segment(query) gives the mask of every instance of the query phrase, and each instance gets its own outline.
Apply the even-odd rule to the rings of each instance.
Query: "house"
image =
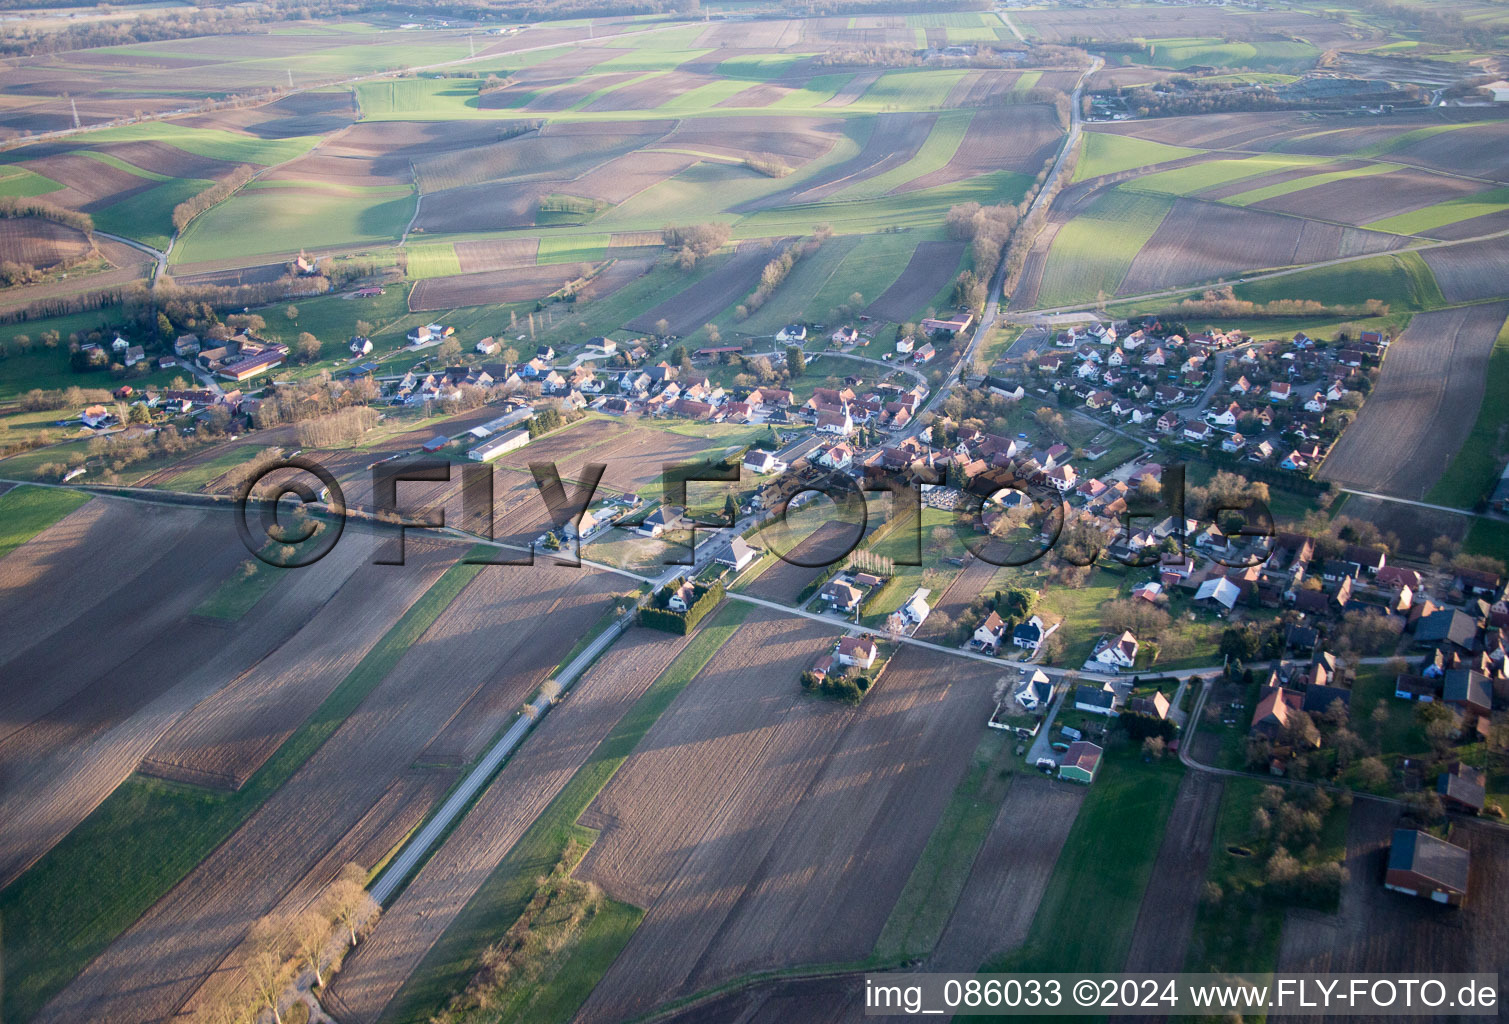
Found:
[[[501,350],[501,344],[493,337],[487,337],[478,341],[474,347],[474,350],[481,355],[490,356],[497,355]],[[355,343],[355,339],[353,339],[353,347]],[[370,342],[368,350],[370,352]]]
[[[689,581],[684,581],[669,598],[668,607],[671,611],[682,612],[688,611],[695,602],[696,598],[694,585]]]
[[[1168,411],[1161,414],[1158,418],[1155,425],[1158,432],[1165,435],[1177,433],[1183,428],[1183,418],[1177,413]]]
[[[1469,715],[1489,716],[1492,709],[1492,684],[1485,675],[1467,668],[1448,669],[1443,676],[1442,700]]]
[[[1207,414],[1207,419],[1212,425],[1234,427],[1242,414],[1242,409],[1237,403],[1233,402],[1226,407],[1218,411]]]
[[[1247,455],[1248,460],[1257,463],[1265,462],[1273,456],[1275,450],[1272,444],[1267,440],[1262,440],[1251,449]]]
[[[124,353],[130,346],[130,342],[117,334],[111,345],[113,351],[119,353]]]
[[[914,364],[921,365],[928,363],[936,356],[936,351],[934,347],[931,343],[926,343],[915,350],[912,355],[912,360]]]
[[[863,597],[863,593],[849,582],[842,580],[834,580],[825,584],[819,591],[819,599],[830,606],[833,610],[848,613],[857,609]]]
[[[808,335],[807,328],[800,324],[789,324],[776,333],[776,341],[783,343],[800,343],[805,341]]]
[[[1171,708],[1170,700],[1160,691],[1154,691],[1151,697],[1134,697],[1128,700],[1125,707],[1126,712],[1145,715],[1162,720],[1168,719]]]
[[[1077,474],[1071,465],[1065,464],[1052,468],[1046,475],[1048,483],[1061,493],[1072,490],[1076,486]]]
[[[674,525],[679,516],[669,511],[664,505],[657,508],[647,516],[638,526],[637,531],[640,535],[651,538],[659,538]]]
[[[875,643],[869,637],[845,637],[840,640],[837,652],[837,659],[841,664],[866,669],[873,664],[878,653]]]
[[[1305,402],[1303,407],[1306,411],[1314,413],[1322,413],[1326,411],[1328,402],[1322,392],[1316,391]]]
[[[1423,831],[1410,829],[1394,829],[1386,868],[1385,887],[1389,890],[1459,907],[1466,900],[1470,862],[1469,851]]]
[[[787,467],[786,463],[776,459],[772,453],[756,450],[751,450],[744,456],[743,467],[757,474],[764,474],[784,472]]]
[[[840,442],[827,447],[817,456],[816,461],[824,467],[836,470],[847,469],[852,463],[854,453],[853,449],[849,444]]]
[[[917,588],[898,610],[897,614],[908,623],[913,626],[918,626],[924,621],[930,613],[930,608],[926,601],[931,591],[925,588]]]
[[[124,365],[130,367],[136,365],[146,359],[143,346],[138,345],[134,345],[127,348],[124,359]]]
[[[1012,639],[1013,645],[1027,650],[1034,651],[1038,649],[1044,636],[1044,628],[1042,619],[1035,615],[1016,626],[1012,633]]]
[[[740,572],[757,557],[758,552],[753,548],[741,537],[735,536],[731,541],[727,551],[717,557],[716,561],[720,564],[731,567],[735,572]]]
[[[1202,582],[1197,590],[1193,600],[1197,602],[1207,601],[1224,608],[1228,611],[1232,610],[1241,596],[1241,589],[1229,579],[1224,576],[1217,576]]]
[[[1251,726],[1251,732],[1271,740],[1278,740],[1284,736],[1303,709],[1303,696],[1299,692],[1286,689],[1277,684],[1266,687],[1254,710]]]
[[[1119,671],[1136,664],[1136,654],[1138,643],[1130,630],[1123,630],[1120,636],[1103,635],[1089,659],[1098,668],[1108,668],[1112,671]]]
[[[835,344],[844,345],[852,344],[858,340],[858,333],[857,329],[849,325],[844,325],[830,335],[830,341]]]
[[[1226,452],[1239,453],[1245,448],[1246,440],[1241,433],[1232,433],[1222,441],[1222,450]]]
[[[1049,676],[1040,669],[1036,669],[1020,682],[1013,696],[1016,701],[1025,711],[1032,712],[1046,709],[1051,702],[1055,691],[1055,685]]]
[[[1213,432],[1209,423],[1203,422],[1194,422],[1185,424],[1183,431],[1184,439],[1195,442],[1203,442],[1209,440]]]
[[[1273,382],[1269,388],[1268,395],[1270,402],[1285,402],[1289,401],[1292,393],[1292,387],[1290,383],[1286,382]]]
[[[1464,653],[1470,653],[1476,637],[1477,623],[1472,617],[1460,611],[1449,609],[1442,609],[1418,618],[1415,627],[1415,645],[1420,647],[1448,645]]]
[[[1437,791],[1446,810],[1475,815],[1481,813],[1486,805],[1486,778],[1484,770],[1458,763],[1439,775],[1437,781]]]
[[[365,356],[371,353],[373,349],[373,345],[370,339],[360,336],[354,336],[349,340],[348,349],[353,357],[360,357]],[[481,350],[479,342],[479,352]]]
[[[975,630],[970,643],[974,648],[994,653],[999,647],[1006,631],[1006,625],[1003,619],[993,610]]]
[[[1086,784],[1092,783],[1099,766],[1103,752],[1101,747],[1084,740],[1073,741],[1060,761],[1059,778]]]
[[[895,352],[899,355],[905,355],[910,354],[914,351],[915,345],[915,338],[909,335],[897,340],[895,347]]]
[[[1086,684],[1082,684],[1075,688],[1073,696],[1075,709],[1089,713],[1111,716],[1116,716],[1117,695],[1113,689]]]

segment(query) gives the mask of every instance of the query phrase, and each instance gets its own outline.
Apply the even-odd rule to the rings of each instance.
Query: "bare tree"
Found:
[[[294,949],[300,961],[313,970],[318,985],[324,984],[321,966],[321,957],[329,937],[330,921],[326,915],[315,909],[309,909],[291,921],[289,929]]]
[[[357,940],[357,930],[378,911],[378,905],[366,890],[366,871],[359,864],[349,863],[343,868],[341,875],[332,886],[328,897],[331,917],[341,923],[348,933],[350,943],[354,945]]]

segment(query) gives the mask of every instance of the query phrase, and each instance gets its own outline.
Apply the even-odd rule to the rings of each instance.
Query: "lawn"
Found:
[[[1085,212],[1073,218],[1059,230],[1050,247],[1036,301],[1037,306],[1051,307],[1095,300],[1099,294],[1114,295],[1142,247],[1151,239],[1174,203],[1171,198],[1114,189],[1095,198]]]
[[[172,216],[174,207],[213,186],[213,182],[201,179],[169,179],[165,182],[97,211],[92,214],[96,227],[103,231],[135,239],[156,249],[165,249],[173,235]]]
[[[1134,748],[1107,749],[1099,772],[1072,827],[1022,949],[981,969],[991,971],[1115,972],[1124,967],[1134,927],[1183,770],[1175,759],[1145,765]]]
[[[403,616],[310,717],[236,793],[215,792],[132,775],[64,839],[0,895],[0,916],[5,923],[3,952],[9,980],[1,1007],[7,1019],[26,1019],[239,826],[309,758],[369,694],[482,567],[458,564],[446,572]]]
[[[927,138],[912,158],[897,167],[844,189],[835,195],[840,199],[861,199],[879,197],[916,179],[941,169],[953,159],[974,115],[974,110],[947,110],[938,116]]]
[[[1236,298],[1259,303],[1292,299],[1317,301],[1328,305],[1359,306],[1373,298],[1388,304],[1391,310],[1420,310],[1444,306],[1446,302],[1429,267],[1418,253],[1410,251],[1380,255],[1366,259],[1320,267],[1239,285],[1235,289]]]
[[[1201,150],[1172,146],[1128,136],[1090,131],[1086,133],[1073,178],[1076,182],[1122,171],[1159,164],[1201,154]]]
[[[0,558],[9,553],[89,500],[89,495],[71,490],[24,486],[14,488],[0,495]]]
[[[1347,170],[1322,172],[1254,189],[1225,198],[1221,201],[1236,206],[1244,206],[1294,193],[1336,181],[1353,179],[1403,169],[1398,165],[1378,163]]]
[[[1509,552],[1509,524],[1501,520],[1492,520],[1484,518],[1476,518],[1463,545],[1463,551],[1468,554],[1479,555],[1486,555],[1503,560]]]
[[[1493,490],[1503,467],[1505,449],[1509,444],[1504,431],[1509,421],[1509,409],[1502,398],[1509,393],[1509,322],[1500,330],[1489,359],[1484,397],[1468,438],[1450,461],[1441,477],[1426,495],[1430,503],[1463,508],[1474,508]],[[1490,532],[1485,528],[1479,539],[1495,535],[1502,537],[1503,530]],[[1509,547],[1500,547],[1490,553],[1503,558]],[[1474,526],[1475,534],[1483,521]]]
[[[385,79],[357,83],[355,87],[358,102],[364,115],[379,119],[397,114],[422,114],[443,118],[477,116],[477,96],[480,80],[422,77],[412,78]]]
[[[321,248],[397,241],[415,210],[414,196],[341,195],[280,188],[242,191],[193,220],[174,252],[176,263],[290,252],[305,248]]]
[[[1363,225],[1370,229],[1411,235],[1426,234],[1434,230],[1466,220],[1501,212],[1509,207],[1509,188],[1499,188],[1429,206]]]
[[[463,273],[453,244],[447,243],[411,243],[406,246],[407,258],[407,276],[415,280],[456,275]]]
[[[538,886],[538,879],[559,861],[569,839],[588,832],[575,823],[635,748],[651,726],[741,624],[751,607],[747,603],[728,603],[707,623],[618,723],[509,852],[434,945],[383,1015],[384,1024],[422,1024],[468,981],[477,966],[475,958],[516,920]],[[582,971],[570,988],[584,999],[613,958],[584,955],[583,962],[595,973],[589,977]],[[618,949],[628,939],[627,933],[617,936]]]
[[[1016,761],[1011,750],[1012,738],[997,730],[984,729],[969,768],[952,795],[884,927],[873,952],[873,959],[887,963],[927,955],[936,946],[968,879],[975,860],[1015,776],[1012,767]]]

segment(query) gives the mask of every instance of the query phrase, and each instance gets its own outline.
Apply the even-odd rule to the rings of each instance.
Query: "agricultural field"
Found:
[[[1482,406],[1490,354],[1509,314],[1509,306],[1501,302],[1417,315],[1390,349],[1378,385],[1351,426],[1342,435],[1319,470],[1319,477],[1361,490],[1420,500],[1429,491],[1473,429],[1473,419],[1461,412]]]
[[[1473,851],[1473,902],[1450,918],[1376,885],[1382,846],[1404,807],[1363,796],[1326,803],[1292,853],[1347,864],[1341,889],[1307,901],[1258,877],[1282,869],[1257,806],[1330,755],[1305,756],[1285,780],[1245,770],[1260,658],[1238,649],[1306,603],[1271,573],[1231,574],[1244,603],[1219,611],[1187,595],[1171,558],[1162,599],[1139,586],[1158,573],[1108,561],[999,567],[963,551],[982,528],[965,490],[1007,472],[1053,481],[1083,527],[1176,463],[1212,498],[1246,474],[1285,528],[1310,532],[1326,554],[1377,538],[1439,605],[1478,568],[1509,560],[1509,527],[1489,500],[1509,461],[1509,119],[1486,82],[1508,71],[1509,18],[1479,0],[1383,5],[879,5],[863,0],[682,5],[499,0],[467,15],[352,0],[339,9],[189,3],[6,12],[0,71],[0,1019],[206,1024],[310,1017],[368,1024],[593,1024],[854,1019],[866,970],[1173,971],[1254,963],[1309,971],[1504,969],[1502,838],[1493,824],[1452,819],[1443,828]],[[1026,667],[1071,690],[1101,638],[1148,618],[1136,669],[1186,669],[1215,688],[1205,727],[1179,755],[1112,725],[1090,785],[1035,770],[1060,739],[986,727]],[[1354,673],[1351,739],[1378,747],[1390,780],[1448,739],[1468,761],[1491,748],[1444,737],[1390,689],[1398,666],[1381,657]],[[848,507],[753,468],[765,450],[821,483],[903,465],[925,489],[920,566],[881,489]],[[1277,411],[1271,459],[1156,419],[1221,411],[1240,371],[1240,409]],[[1020,587],[1052,634],[1040,653],[967,642],[985,601]],[[1394,655],[1373,618],[1311,609],[1328,647]],[[541,494],[546,465],[606,523],[575,540]],[[1261,391],[1286,374],[1309,393],[1314,365],[1347,392],[1311,417]],[[845,619],[816,595],[848,554],[871,602]],[[672,499],[670,466],[750,466]],[[1344,781],[1377,776],[1329,717]],[[295,456],[322,466],[345,498],[307,497]],[[378,484],[383,467],[405,469],[397,500],[427,527],[401,525]],[[1179,358],[1142,378],[1138,327]],[[1383,356],[1334,359],[1364,330],[1388,333]],[[341,540],[308,567],[274,565],[314,539]],[[1115,318],[1121,350],[1067,331]],[[1314,442],[1331,449],[1307,474],[1278,462]],[[237,496],[264,469],[253,496],[277,499],[259,518]],[[696,519],[649,538],[655,510]],[[1095,721],[1070,704],[1057,727]]]

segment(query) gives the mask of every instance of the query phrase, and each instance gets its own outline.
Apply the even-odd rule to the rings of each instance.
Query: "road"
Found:
[[[988,335],[999,316],[1007,269],[1004,253],[990,284],[989,296],[976,328],[965,350],[948,375],[926,404],[918,410],[917,432],[921,431],[920,414],[939,405],[962,378],[964,369],[973,359],[975,351]],[[1052,168],[1020,223],[1025,224],[1049,205],[1067,161],[1076,148],[1082,135],[1081,97],[1088,78],[1103,66],[1103,60],[1095,56],[1089,68],[1083,72],[1070,97],[1070,127]]]
[[[107,239],[121,243],[146,253],[154,258],[156,262],[156,268],[153,275],[154,280],[166,274],[169,255],[177,235],[170,241],[167,250],[160,250],[130,238],[95,229],[94,234]]]
[[[555,702],[543,694],[527,705],[528,710],[512,724],[453,790],[435,814],[427,821],[369,888],[372,896],[379,904],[386,903],[428,855],[435,844],[449,829],[536,724],[544,718]],[[633,620],[634,611],[623,615],[593,641],[554,678],[565,691],[611,645]]]

